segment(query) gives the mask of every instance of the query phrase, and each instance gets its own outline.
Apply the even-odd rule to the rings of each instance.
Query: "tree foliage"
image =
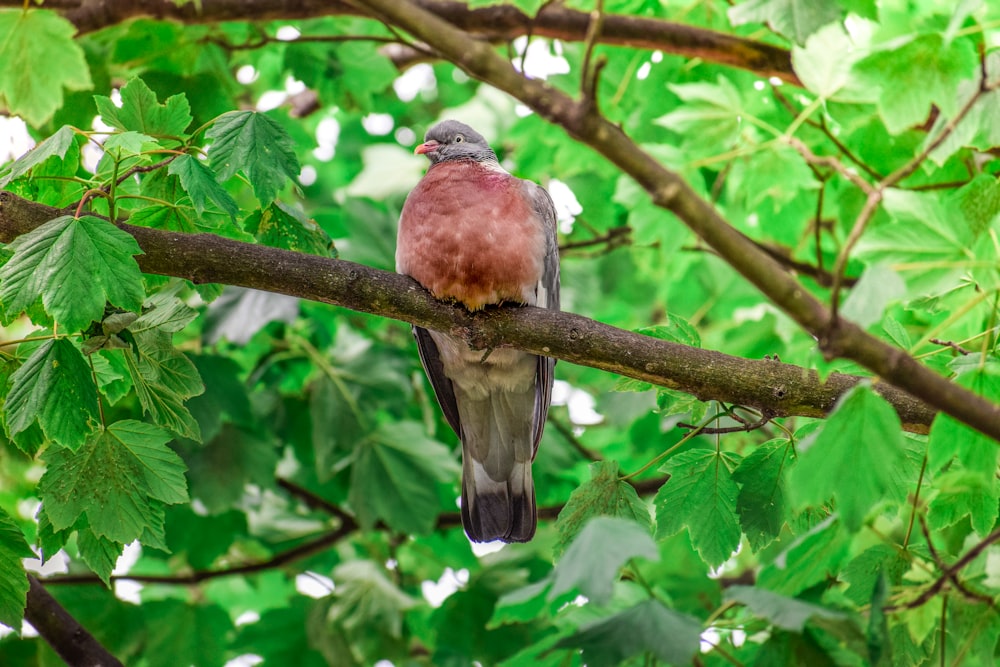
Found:
[[[386,660],[396,665],[853,665],[996,664],[1000,590],[998,508],[1000,229],[999,8],[982,1],[805,0],[431,3],[367,0],[349,3],[84,1],[0,4],[0,106],[26,123],[35,148],[0,158],[0,394],[0,622],[15,630],[0,641],[2,664],[164,664],[367,665]],[[548,186],[560,204],[563,313],[505,307],[474,315],[435,301],[393,270],[395,220],[426,163],[411,153],[426,127],[443,118],[459,118],[485,133],[510,171]],[[421,372],[407,322],[455,332],[480,350],[506,344],[556,356],[560,392],[534,466],[541,521],[535,540],[488,553],[471,548],[460,527],[456,443]],[[28,577],[32,553],[57,571]],[[42,634],[21,633],[24,618]]]

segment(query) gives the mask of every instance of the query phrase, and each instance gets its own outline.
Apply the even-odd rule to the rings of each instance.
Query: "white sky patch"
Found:
[[[482,543],[470,542],[471,548],[474,554],[477,558],[481,558],[487,555],[498,552],[506,547],[506,543],[498,540]]]
[[[239,627],[245,625],[250,625],[256,623],[260,620],[260,613],[254,610],[246,610],[234,620],[234,626]]]
[[[34,146],[34,142],[28,133],[26,125],[22,119],[4,116],[0,116],[0,164],[19,158],[27,152]]]
[[[440,606],[446,599],[469,582],[469,571],[463,568],[456,572],[450,567],[446,567],[438,581],[426,580],[421,583],[421,592],[430,605],[436,608]]]
[[[251,65],[244,65],[237,70],[236,74],[236,78],[239,83],[246,85],[253,83],[259,76],[259,72]]]
[[[784,83],[780,78],[773,76],[768,79],[768,80],[770,84],[777,87],[783,85]]]
[[[393,81],[393,87],[399,99],[404,102],[409,102],[413,100],[422,92],[427,93],[435,91],[437,84],[432,66],[426,63],[419,63],[409,68]]]
[[[414,145],[417,139],[416,133],[409,127],[401,127],[395,130],[394,137],[399,144],[405,147],[408,147]]]
[[[647,61],[641,65],[636,74],[636,78],[639,80],[645,80],[649,75],[651,71],[652,67],[652,63]]]
[[[392,116],[388,114],[378,113],[373,113],[366,116],[362,119],[362,125],[367,132],[373,136],[383,136],[387,135],[393,130],[394,124],[394,120]]]
[[[328,162],[335,156],[335,149],[339,138],[340,126],[337,120],[331,117],[327,117],[320,121],[317,126],[316,132],[317,148],[313,150],[313,154],[319,161]]]
[[[227,662],[224,667],[252,667],[264,662],[264,658],[255,654],[243,654],[232,659]]]
[[[452,72],[452,78],[455,83],[463,84],[469,81],[470,77],[462,70],[456,67]]]
[[[318,174],[316,169],[310,165],[306,165],[302,167],[299,177],[299,182],[304,186],[310,186],[316,182]]]
[[[767,84],[762,80],[758,80],[753,83],[754,90],[760,91],[764,90]]]
[[[515,114],[519,117],[525,117],[530,116],[533,112],[529,107],[523,104],[519,103],[515,105]]]
[[[547,185],[547,189],[551,196],[555,205],[559,230],[562,234],[568,234],[572,232],[575,219],[582,211],[582,207],[570,187],[558,179],[551,179]]]
[[[570,420],[574,425],[583,426],[599,424],[603,421],[603,416],[595,411],[596,402],[594,398],[584,390],[574,387],[565,381],[555,380],[552,393],[552,405],[566,405],[568,409]]]
[[[651,62],[655,64],[660,63],[663,59],[663,53],[658,50],[651,53]]]
[[[323,598],[331,594],[335,588],[335,584],[331,578],[312,571],[307,571],[296,576],[295,582],[297,591],[302,594],[315,599]]]
[[[512,60],[515,69],[520,70],[523,59],[524,74],[530,78],[545,79],[552,75],[569,73],[570,69],[568,61],[561,56],[561,45],[557,42],[552,43],[542,39],[534,39],[529,42],[527,36],[516,38],[513,44],[516,55]]]
[[[288,94],[283,91],[273,91],[267,91],[260,96],[256,105],[257,111],[266,111],[280,107],[286,101]]]
[[[295,41],[300,37],[301,33],[296,27],[290,25],[279,27],[276,33],[276,38],[281,41]]]
[[[30,558],[23,559],[23,564],[26,570],[37,574],[43,577],[50,576],[56,574],[63,574],[68,573],[69,558],[65,552],[61,550],[47,559],[44,566],[39,558]]]

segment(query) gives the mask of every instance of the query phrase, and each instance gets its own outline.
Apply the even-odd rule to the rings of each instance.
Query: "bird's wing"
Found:
[[[413,326],[413,333],[416,340],[420,358],[426,374],[431,384],[438,402],[447,421],[457,435],[461,436],[460,421],[458,408],[452,381],[446,376],[438,348],[429,331],[425,328]]]
[[[557,236],[557,217],[554,204],[549,194],[544,188],[525,180],[525,186],[533,210],[543,224],[546,242],[542,276],[536,288],[537,306],[557,310],[560,306],[560,282],[559,259]],[[533,417],[533,429],[534,447],[536,452],[543,432],[547,414],[551,401],[555,360],[551,358],[539,356],[537,361],[535,402]]]

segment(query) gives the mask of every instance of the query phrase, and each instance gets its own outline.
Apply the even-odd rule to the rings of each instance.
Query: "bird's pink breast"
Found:
[[[545,232],[543,224],[526,199],[523,182],[504,172],[471,162],[448,162],[433,166],[408,197],[401,215],[396,258],[398,271],[414,278],[440,299],[454,299],[474,310],[489,304],[505,302],[534,303],[535,288],[542,275],[545,249]]]

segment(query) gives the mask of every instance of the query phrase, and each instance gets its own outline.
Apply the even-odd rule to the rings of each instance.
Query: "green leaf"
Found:
[[[596,517],[589,521],[570,545],[554,570],[552,587],[547,598],[551,600],[576,588],[591,601],[603,606],[610,600],[620,568],[630,559],[640,557],[650,560],[659,560],[659,552],[648,531],[634,521],[611,517]]]
[[[247,484],[252,483],[264,488],[273,486],[278,456],[273,440],[263,438],[257,433],[226,423],[218,435],[208,443],[185,455],[189,470],[188,477],[191,484],[191,496],[201,501],[210,513],[217,514],[225,511],[242,498]]]
[[[250,111],[232,111],[220,116],[205,135],[214,141],[210,150],[211,162],[222,181],[228,180],[240,170],[246,175],[259,201],[263,204],[269,204],[288,180],[294,181],[299,177],[300,167],[291,139],[283,128],[276,121],[261,113]]]
[[[338,621],[348,630],[363,629],[367,631],[377,627],[388,636],[398,638],[402,636],[404,612],[416,605],[416,601],[403,592],[387,578],[383,570],[370,561],[354,561],[340,564],[334,569],[333,576],[336,586],[328,613],[329,619]]]
[[[556,644],[556,648],[574,648],[582,650],[584,663],[590,667],[612,667],[639,653],[650,652],[664,662],[677,665],[690,663],[700,646],[701,623],[695,618],[669,609],[656,600],[647,600],[622,612],[583,626],[578,632],[561,640]]]
[[[82,47],[73,40],[77,28],[68,21],[51,10],[0,10],[0,62],[4,63],[0,71],[0,102],[10,113],[20,115],[30,124],[37,127],[48,121],[63,104],[63,90],[87,90],[93,85]]]
[[[182,155],[169,164],[168,173],[179,177],[181,185],[191,198],[192,204],[197,214],[201,216],[205,209],[208,202],[212,202],[233,219],[239,214],[239,205],[218,181],[214,172],[205,163],[190,155]]]
[[[128,543],[140,538],[152,513],[147,494],[139,487],[142,474],[132,454],[123,448],[106,430],[90,439],[75,453],[63,448],[51,449],[46,456],[48,467],[39,484],[39,490],[45,509],[54,529],[63,530],[73,525],[83,515],[95,534],[119,543]]]
[[[81,556],[90,568],[103,582],[107,587],[111,585],[110,577],[123,550],[123,544],[98,535],[89,529],[80,529],[78,533],[77,544]]]
[[[737,26],[752,22],[765,23],[776,32],[799,44],[805,43],[806,39],[822,26],[840,19],[842,15],[842,10],[838,2],[831,0],[748,0],[728,9],[728,14],[731,24]]]
[[[923,124],[929,117],[932,106],[937,106],[945,116],[952,116],[958,108],[957,88],[961,81],[973,78],[978,74],[978,61],[973,41],[967,38],[957,39],[947,43],[939,33],[932,33],[914,37],[904,44],[892,43],[891,47],[875,52],[857,63],[852,70],[868,85],[881,91],[877,98],[879,112],[889,132],[896,135],[911,127]]]
[[[678,315],[667,314],[668,324],[646,327],[635,330],[637,333],[694,347],[701,347],[701,340],[697,330],[686,320]]]
[[[834,497],[845,526],[850,532],[859,530],[869,512],[883,501],[897,502],[903,500],[894,477],[895,471],[905,465],[904,445],[900,421],[893,407],[864,383],[853,388],[839,400],[833,412],[811,445],[800,447],[799,460],[790,477],[790,490],[797,507],[820,504]]]
[[[454,480],[460,468],[444,445],[427,437],[420,423],[409,421],[382,424],[371,435],[360,442],[351,469],[351,484],[348,499],[361,525],[366,528],[372,527],[379,518],[391,527],[405,533],[425,534],[431,531],[442,508],[433,482]]]
[[[733,480],[740,485],[736,508],[739,514],[742,529],[754,551],[759,551],[776,539],[790,514],[784,490],[787,471],[795,464],[795,453],[791,441],[779,439],[762,444],[742,460],[733,473]]]
[[[89,368],[81,353],[67,338],[49,339],[36,349],[27,360],[13,375],[11,388],[6,400],[7,424],[8,433],[16,443],[20,443],[19,434],[25,433],[36,420],[48,439],[71,449],[80,447],[98,422],[98,410],[97,395]]]
[[[883,263],[877,263],[867,267],[856,284],[852,288],[842,307],[842,315],[865,329],[881,320],[886,309],[889,305],[907,294],[906,286],[899,274]]]
[[[87,327],[91,321],[102,321],[106,302],[127,310],[139,310],[145,295],[140,271],[133,257],[142,252],[134,238],[107,221],[91,216],[76,218],[68,215],[56,218],[14,240],[9,247],[15,254],[0,270],[0,297],[8,316],[24,311],[41,298],[47,312],[66,329],[74,331]]]
[[[600,461],[590,465],[591,479],[574,490],[566,504],[560,512],[555,526],[561,535],[555,550],[557,555],[563,552],[585,526],[592,517],[599,516],[609,516],[633,520],[651,532],[652,524],[649,508],[638,496],[633,486],[620,479],[618,462]]]
[[[1000,500],[1000,486],[994,476],[984,477],[981,471],[950,470],[938,475],[934,481],[939,494],[931,500],[927,519],[931,529],[940,530],[953,525],[966,516],[970,516],[972,528],[980,535],[985,536],[991,532],[996,521],[998,504]]]
[[[150,629],[144,653],[148,667],[176,667],[180,665],[225,665],[227,658],[225,644],[220,638],[229,636],[233,631],[233,623],[223,607],[212,604],[190,604],[174,599],[145,602],[141,611],[146,627]]]
[[[864,551],[844,568],[842,578],[850,583],[850,587],[845,591],[845,595],[860,607],[870,602],[880,577],[885,577],[890,585],[898,585],[912,564],[907,552],[902,551],[894,545],[878,544]]]
[[[796,45],[792,49],[792,62],[794,71],[807,89],[821,97],[829,99],[848,83],[851,65],[858,59],[859,50],[841,24],[829,23],[805,39],[805,47]]]
[[[34,554],[27,544],[22,531],[8,514],[0,508],[0,623],[19,630],[24,613],[27,592],[29,587],[26,573],[22,565],[22,558],[33,558]]]
[[[849,538],[840,528],[840,522],[831,517],[815,526],[797,538],[769,564],[761,570],[757,583],[759,587],[790,595],[795,595],[812,586],[836,576],[848,552]]]
[[[738,547],[741,533],[736,513],[736,506],[739,490],[732,474],[740,459],[734,454],[705,449],[691,449],[669,459],[661,469],[672,476],[660,489],[655,498],[658,538],[670,536],[686,527],[696,550],[710,566],[717,567],[727,560]]]
[[[141,471],[144,484],[144,490],[149,496],[166,504],[184,503],[188,501],[187,486],[184,474],[186,467],[178,455],[166,445],[172,438],[169,434],[156,426],[133,420],[123,420],[111,424],[106,431],[117,440],[117,445],[131,453],[136,467]]]
[[[156,137],[181,138],[192,119],[189,104],[184,94],[172,95],[162,105],[158,102],[156,94],[140,79],[134,78],[121,88],[122,107],[118,108],[108,96],[94,96],[98,110],[104,122],[122,131],[133,131]]]
[[[280,202],[275,202],[261,210],[256,211],[245,221],[245,229],[255,237],[261,244],[322,256],[335,255],[335,250],[332,254],[333,242],[323,229],[299,212],[286,206]]]
[[[200,439],[200,430],[189,410],[184,406],[183,401],[204,391],[204,386],[192,362],[171,344],[169,333],[154,329],[135,335],[139,356],[137,361],[134,354],[125,354],[125,360],[144,413],[149,414],[155,423],[185,437],[196,440]]]
[[[928,447],[928,463],[931,470],[937,470],[948,464],[953,458],[957,458],[967,470],[980,474],[985,482],[994,479],[996,473],[998,450],[996,441],[950,416],[939,412],[932,425]],[[967,365],[963,365],[955,380],[956,384],[972,391],[995,403],[1000,401],[1000,365],[987,363],[981,366],[973,361]]]
[[[717,84],[705,83],[669,84],[670,90],[679,97],[684,104],[653,122],[688,137],[698,136],[699,140],[713,146],[724,148],[732,144],[739,135],[744,106],[739,92],[729,80],[719,75]]]
[[[24,174],[52,157],[65,158],[67,152],[78,136],[75,128],[68,126],[62,126],[57,132],[38,144],[32,149],[9,166],[10,171],[0,179],[0,187],[4,187],[13,180]]]
[[[738,585],[726,588],[725,599],[746,605],[756,616],[766,619],[776,627],[795,632],[802,632],[807,622],[815,617],[831,620],[846,620],[846,614],[832,610],[764,589],[751,586]]]

